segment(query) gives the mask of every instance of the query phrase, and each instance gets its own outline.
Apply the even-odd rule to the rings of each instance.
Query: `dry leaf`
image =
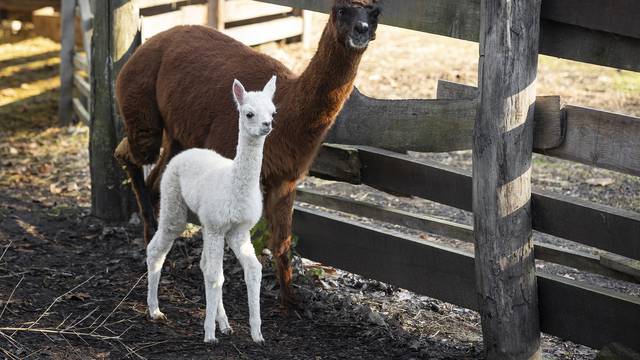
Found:
[[[606,178],[590,178],[586,180],[586,183],[590,185],[596,186],[600,186],[605,187],[614,183],[616,181],[612,178],[604,177]]]
[[[49,188],[50,192],[53,194],[60,194],[62,191],[63,190],[59,188],[55,185],[57,184],[51,184]]]

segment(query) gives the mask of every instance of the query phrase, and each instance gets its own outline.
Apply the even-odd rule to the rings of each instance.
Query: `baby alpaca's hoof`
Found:
[[[152,321],[158,321],[165,322],[168,320],[165,314],[163,313],[159,310],[151,311],[149,315]]]
[[[229,335],[233,334],[234,331],[233,330],[231,327],[228,327],[220,330],[222,334],[227,335]]]
[[[251,335],[254,342],[260,345],[264,345],[265,343],[265,341],[260,331],[257,331],[255,334],[252,330],[252,334]]]
[[[209,344],[216,345],[219,343],[219,340],[212,335],[205,335],[204,342]]]

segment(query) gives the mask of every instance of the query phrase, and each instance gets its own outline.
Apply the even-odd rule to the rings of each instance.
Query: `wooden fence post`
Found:
[[[64,126],[72,123],[73,109],[73,105],[72,100],[74,67],[73,60],[74,56],[75,34],[75,14],[76,0],[62,0],[61,7],[61,41],[62,45],[60,55],[60,95],[58,105],[58,119],[59,125]]]
[[[133,207],[132,195],[129,186],[125,184],[125,175],[113,154],[122,136],[123,131],[115,99],[115,80],[119,70],[139,43],[138,28],[138,10],[135,1],[121,0],[95,1],[95,9],[91,64],[91,81],[92,101],[90,141],[90,150],[92,189],[92,212],[98,217],[111,221],[120,221],[127,220]]]
[[[485,351],[488,359],[537,359],[541,358],[538,302],[533,250],[531,214],[531,176],[534,110],[541,0],[481,0],[481,11],[479,81],[480,99],[474,131],[473,148],[473,208],[474,212],[476,285],[482,322]]]
[[[225,27],[224,8],[224,0],[208,0],[208,25],[213,28],[219,31],[223,31]]]

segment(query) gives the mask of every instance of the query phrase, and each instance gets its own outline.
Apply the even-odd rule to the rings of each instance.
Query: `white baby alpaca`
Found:
[[[158,229],[147,249],[148,281],[148,305],[151,318],[156,320],[165,318],[158,305],[157,291],[161,270],[166,256],[175,240],[185,229],[188,209],[197,214],[202,226],[204,242],[200,265],[203,272],[206,292],[205,342],[218,342],[215,336],[216,320],[222,333],[228,334],[232,332],[222,303],[223,267],[223,256],[225,239],[242,265],[248,293],[251,335],[254,342],[264,343],[261,332],[260,299],[261,265],[257,259],[250,238],[250,230],[262,215],[262,194],[259,185],[265,138],[271,131],[275,107],[272,100],[276,89],[275,75],[261,92],[246,92],[240,81],[234,80],[233,95],[239,111],[239,133],[236,157],[233,161],[223,157],[211,150],[191,149],[183,152],[173,158],[167,166],[161,181],[161,197]]]

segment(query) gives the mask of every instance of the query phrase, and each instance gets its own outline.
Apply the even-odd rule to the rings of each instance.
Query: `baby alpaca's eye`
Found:
[[[246,115],[248,119],[250,119],[254,117],[254,113],[252,112],[248,112]]]

